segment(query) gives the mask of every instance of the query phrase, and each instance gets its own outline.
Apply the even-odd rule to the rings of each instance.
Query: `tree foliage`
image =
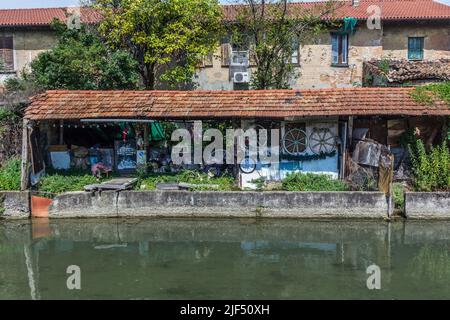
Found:
[[[37,86],[46,89],[96,90],[101,89],[135,89],[140,78],[137,72],[137,64],[128,52],[120,50],[111,50],[104,44],[96,33],[84,26],[79,29],[68,29],[65,24],[55,21],[53,25],[58,35],[58,44],[51,50],[42,53],[31,63],[31,77]]]
[[[301,45],[319,34],[331,24],[323,21],[325,16],[331,16],[337,6],[334,1],[328,1],[306,7],[292,3],[288,0],[242,0],[240,4],[235,24],[229,24],[234,42],[247,41],[255,68],[252,72],[251,86],[255,89],[282,89],[289,88],[292,80],[299,76],[296,72],[291,60],[292,55]]]
[[[146,88],[154,89],[157,84],[164,83],[174,86],[191,84],[193,75],[198,64],[204,56],[210,53],[217,46],[222,26],[222,13],[218,0],[96,0],[94,6],[101,10],[104,18],[99,27],[101,33],[111,47],[127,49],[139,63],[139,70]]]

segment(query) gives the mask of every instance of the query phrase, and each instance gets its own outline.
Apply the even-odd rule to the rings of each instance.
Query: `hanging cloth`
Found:
[[[149,139],[149,141],[160,141],[165,139],[164,129],[161,124],[161,123],[156,121],[151,123],[151,129],[149,133],[150,134]]]
[[[353,17],[345,17],[344,20],[344,24],[341,30],[343,33],[347,33],[351,35],[353,35],[355,32],[356,31],[357,19]]]

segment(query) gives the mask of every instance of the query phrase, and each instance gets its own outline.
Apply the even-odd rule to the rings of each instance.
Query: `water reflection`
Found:
[[[0,299],[31,299],[114,298],[137,299],[209,299],[213,298],[256,299],[289,299],[310,298],[315,299],[344,298],[450,298],[450,222],[427,223],[423,222],[387,223],[376,221],[352,221],[248,220],[162,220],[151,219],[135,220],[64,220],[0,221]],[[366,268],[372,264],[378,265],[382,271],[381,290],[368,290],[366,286]],[[66,286],[67,275],[66,270],[70,264],[81,267],[82,290],[68,290]]]

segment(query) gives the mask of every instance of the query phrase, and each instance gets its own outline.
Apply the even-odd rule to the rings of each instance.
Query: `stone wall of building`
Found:
[[[424,37],[424,60],[433,60],[450,57],[450,24],[446,23],[419,23],[406,25],[397,23],[384,26],[383,31],[383,56],[394,59],[407,59],[407,55],[408,37]]]
[[[58,42],[55,33],[50,30],[11,30],[0,30],[0,36],[13,36],[14,54],[14,71],[10,72],[0,73],[0,84],[11,75],[19,74],[23,69],[29,68],[30,64],[38,55],[40,53],[50,49]]]
[[[383,24],[382,29],[369,30],[365,24],[359,24],[355,33],[349,37],[348,66],[344,67],[336,67],[331,64],[332,56],[330,32],[325,33],[318,37],[314,42],[302,45],[300,49],[299,64],[296,68],[296,72],[301,76],[292,81],[292,88],[297,89],[332,88],[350,87],[363,84],[363,62],[373,59],[407,59],[408,37],[418,36],[425,37],[424,46],[424,59],[431,60],[450,57],[450,28],[448,24],[442,23],[431,23],[405,22],[394,24],[395,23]],[[196,73],[195,80],[198,84],[198,89],[217,90],[232,90],[234,86],[230,78],[228,67],[223,67],[221,63],[220,48],[214,53],[213,66],[202,68]]]

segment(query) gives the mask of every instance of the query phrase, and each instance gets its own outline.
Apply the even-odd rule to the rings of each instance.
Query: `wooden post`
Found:
[[[59,144],[62,145],[64,144],[64,121],[62,120],[60,120],[60,124],[59,139]]]
[[[348,135],[349,145],[352,146],[353,132],[353,126],[354,120],[353,116],[349,116],[348,123]]]
[[[388,217],[390,220],[392,216],[394,211],[393,192],[393,178],[394,156],[392,155],[390,155],[390,159],[389,178],[389,186],[388,205]],[[388,146],[388,147],[390,151],[390,146]]]
[[[149,133],[148,128],[149,124],[145,123],[144,124],[144,146],[146,151],[148,152],[149,142],[149,137],[148,139]]]
[[[23,120],[22,144],[22,148],[21,171],[21,190],[23,191],[28,189],[29,183],[30,157],[29,153],[28,138],[28,129],[29,121],[26,119]]]

